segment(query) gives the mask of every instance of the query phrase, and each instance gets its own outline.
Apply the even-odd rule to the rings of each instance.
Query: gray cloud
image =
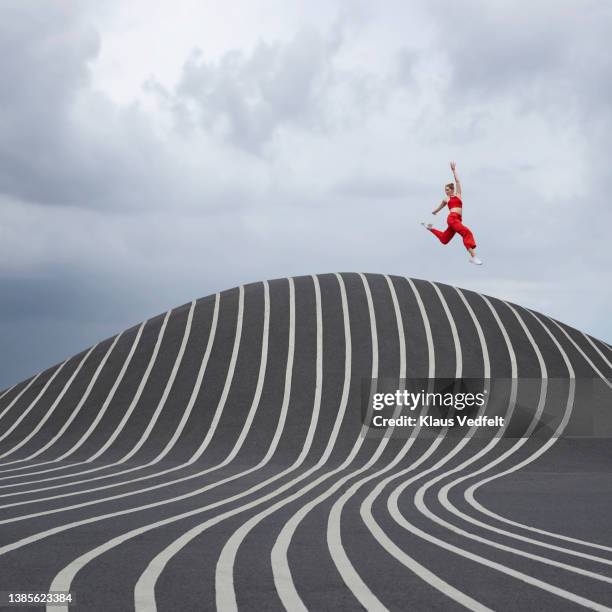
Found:
[[[88,18],[92,3],[47,3],[14,1],[2,5],[3,18],[0,22],[0,78],[5,85],[0,92],[0,191],[20,199],[41,204],[65,206],[111,208],[140,208],[154,204],[169,194],[169,176],[175,172],[172,159],[166,157],[162,143],[157,140],[149,120],[136,105],[118,109],[104,94],[92,88],[90,64],[100,52],[100,35]],[[156,185],[151,184],[151,177],[155,177]]]
[[[563,110],[573,109],[582,113],[584,119],[594,107],[601,111],[607,104],[604,94],[609,98],[612,91],[612,51],[607,43],[612,16],[609,4],[595,0],[583,2],[546,0],[531,4],[528,10],[520,10],[520,3],[491,3],[484,0],[471,0],[459,4],[436,0],[426,5],[437,28],[449,66],[450,93],[448,104],[467,103],[487,99],[498,100],[509,96],[519,104],[523,112],[550,112],[551,107]]]
[[[428,187],[410,180],[406,177],[380,174],[373,175],[366,173],[358,173],[340,180],[331,188],[330,193],[338,196],[371,199],[388,199],[405,198],[409,196],[418,196],[423,197],[427,192]]]
[[[363,119],[367,114],[384,106],[387,95],[384,77],[363,70],[342,68],[335,63],[346,42],[351,19],[345,15],[324,33],[310,27],[301,28],[286,42],[260,41],[249,54],[237,48],[227,52],[217,61],[208,60],[197,48],[185,62],[179,82],[171,93],[154,79],[147,80],[146,89],[158,96],[162,104],[173,113],[180,133],[188,133],[199,126],[206,132],[249,153],[261,155],[279,131],[299,129],[324,136],[335,130],[342,130]]]
[[[276,130],[288,123],[315,130],[320,127],[322,118],[318,97],[330,75],[329,62],[339,44],[337,37],[323,37],[316,30],[306,29],[297,33],[294,39],[285,44],[260,42],[249,56],[238,50],[227,52],[218,63],[207,62],[196,50],[185,64],[181,78],[176,89],[176,95],[183,103],[175,107],[184,111],[191,108],[197,115],[197,121],[206,129],[219,134],[244,150],[257,152],[273,135]]]
[[[2,120],[0,124],[0,190],[27,199],[39,200],[59,196],[62,201],[70,200],[70,185],[80,182],[77,177],[69,177],[62,166],[56,163],[64,157],[75,158],[71,139],[65,137],[71,133],[67,111],[74,102],[79,91],[88,84],[87,62],[98,54],[99,38],[95,30],[83,23],[81,14],[62,4],[40,6],[40,3],[15,1],[3,4],[3,18],[0,22],[0,77],[4,85],[0,93]]]

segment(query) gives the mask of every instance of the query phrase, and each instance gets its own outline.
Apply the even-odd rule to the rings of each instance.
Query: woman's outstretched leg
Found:
[[[445,231],[441,231],[435,228],[426,226],[427,229],[439,239],[442,244],[448,244],[455,234],[455,230],[449,226]]]
[[[476,243],[473,234],[469,228],[462,223],[459,217],[451,218],[448,222],[450,227],[457,233],[462,237],[465,248],[469,251],[476,248]]]
[[[482,265],[482,261],[475,254],[476,244],[473,234],[469,228],[462,223],[460,218],[449,219],[449,226],[457,233],[461,235],[465,247],[469,252],[471,257],[470,262],[478,265]]]

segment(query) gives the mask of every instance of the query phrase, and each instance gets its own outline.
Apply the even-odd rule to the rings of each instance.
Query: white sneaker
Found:
[[[483,265],[483,263],[479,258],[475,256],[471,256],[469,260],[469,262],[475,265]]]
[[[433,225],[432,223],[421,222],[421,225],[427,229],[429,230],[430,229],[434,226]]]

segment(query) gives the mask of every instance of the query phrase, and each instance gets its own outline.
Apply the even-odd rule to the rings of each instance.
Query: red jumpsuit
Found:
[[[462,224],[462,213],[450,212],[447,219],[448,226],[446,230],[442,231],[432,228],[430,230],[443,244],[447,244],[454,236],[457,233],[462,236],[464,245],[468,249],[473,249],[477,247],[472,233],[469,228]],[[458,196],[454,195],[449,198],[448,205],[449,209],[454,208],[462,208],[462,201]]]

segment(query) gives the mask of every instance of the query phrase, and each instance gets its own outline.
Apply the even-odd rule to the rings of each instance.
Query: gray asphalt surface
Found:
[[[427,610],[561,610],[612,609],[612,450],[606,406],[612,415],[612,351],[608,345],[542,315],[476,293],[426,281],[372,274],[342,273],[255,283],[197,300],[149,320],[0,393],[0,591],[74,591],[78,609],[87,610]],[[424,428],[409,435],[397,428],[384,437],[373,435],[362,422],[362,394],[373,379],[397,381],[429,378],[509,382],[496,405],[506,417],[506,428]]]

